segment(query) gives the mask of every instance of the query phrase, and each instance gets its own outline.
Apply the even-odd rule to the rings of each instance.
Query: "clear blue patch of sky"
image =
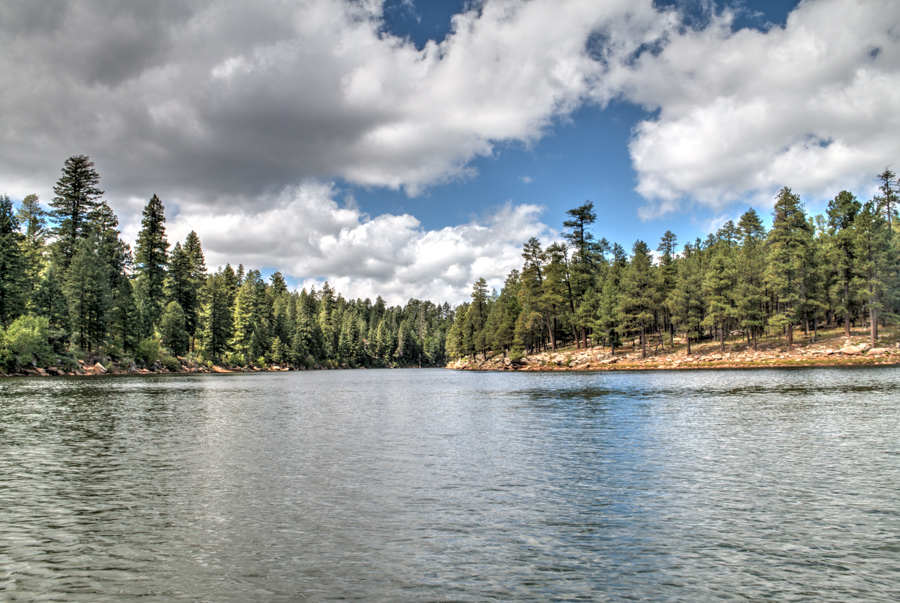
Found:
[[[464,11],[471,3],[464,0],[386,0],[383,6],[383,12],[386,30],[391,33],[400,37],[412,39],[418,49],[422,49],[429,40],[442,41],[450,30],[452,16]]]

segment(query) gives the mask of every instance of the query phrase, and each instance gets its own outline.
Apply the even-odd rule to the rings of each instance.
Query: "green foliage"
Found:
[[[77,250],[69,266],[64,285],[64,291],[69,305],[70,323],[80,349],[90,352],[98,347],[106,338],[108,322],[112,305],[112,297],[109,282],[109,274],[99,254],[98,238],[94,235],[88,238],[80,239],[77,244]]]
[[[22,248],[25,239],[18,231],[19,225],[13,210],[12,203],[7,195],[0,195],[0,326],[9,324],[13,319],[24,311],[28,287],[28,269],[27,260]]]
[[[164,207],[157,196],[153,195],[142,213],[142,227],[137,239],[135,258],[138,278],[144,286],[138,290],[145,296],[143,312],[150,325],[157,325],[164,306],[166,273],[168,261],[168,242],[166,238]]]
[[[150,337],[142,340],[137,345],[134,356],[136,360],[148,365],[153,363],[160,359],[161,355],[161,351],[159,343],[155,338]]]
[[[177,302],[173,301],[167,305],[160,319],[159,331],[162,339],[162,343],[174,354],[178,356],[184,355],[187,351],[189,346],[189,336],[186,330],[185,321],[185,315],[183,310]]]
[[[54,187],[55,195],[50,203],[51,209],[49,216],[55,225],[51,230],[51,234],[55,237],[54,250],[61,268],[65,271],[77,252],[77,244],[79,240],[85,238],[90,234],[92,221],[96,218],[103,192],[97,188],[100,178],[89,158],[83,155],[69,157],[65,162],[61,176]]]
[[[182,370],[182,366],[180,362],[176,357],[166,354],[161,357],[161,365],[171,372],[178,372]]]
[[[16,363],[23,366],[34,363],[40,366],[46,366],[51,357],[52,349],[49,342],[50,334],[49,320],[45,317],[24,315],[15,319],[3,333],[1,346],[0,358],[11,370]]]
[[[785,186],[776,199],[772,230],[767,233],[755,211],[748,210],[737,225],[728,222],[717,232],[675,251],[677,237],[669,230],[661,237],[656,260],[639,240],[630,259],[620,245],[596,239],[591,229],[598,218],[590,201],[567,212],[562,241],[544,247],[536,237],[524,244],[521,270],[512,271],[498,294],[482,278],[474,283],[470,300],[456,308],[413,299],[390,308],[383,300],[345,299],[327,283],[319,290],[290,291],[282,273],[275,272],[266,283],[257,270],[224,268],[208,276],[199,237],[193,231],[168,254],[163,203],[154,195],[144,210],[135,256],[121,238],[117,216],[101,198],[99,178],[85,155],[67,159],[51,205],[49,229],[37,196],[28,195],[14,214],[9,197],[0,197],[0,325],[4,331],[0,361],[15,362],[18,357],[48,358],[46,349],[12,353],[9,342],[10,326],[23,316],[42,319],[41,341],[57,356],[93,357],[95,352],[152,363],[160,359],[160,340],[174,355],[197,349],[205,361],[245,365],[250,360],[312,366],[434,366],[465,355],[507,354],[516,362],[526,353],[566,345],[617,345],[640,336],[641,350],[670,341],[676,330],[693,338],[722,337],[739,330],[749,343],[770,328],[792,340],[794,327],[802,326],[812,337],[820,322],[868,323],[874,341],[878,325],[893,322],[900,311],[900,237],[893,236],[897,205],[896,176],[888,170],[878,176],[880,195],[862,204],[846,190],[834,197],[825,216],[807,217],[799,197]]]
[[[228,350],[233,328],[233,314],[230,304],[230,295],[228,278],[226,273],[220,271],[208,278],[201,290],[199,297],[201,304],[199,319],[198,331],[201,349],[205,355],[215,361],[222,359]]]
[[[226,361],[230,366],[243,367],[247,367],[247,361],[246,357],[243,353],[237,352],[231,352],[226,357]]]

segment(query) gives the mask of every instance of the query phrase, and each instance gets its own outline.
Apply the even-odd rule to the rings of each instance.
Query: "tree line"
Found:
[[[567,212],[563,240],[544,247],[536,237],[524,244],[522,269],[510,272],[500,292],[489,293],[484,278],[474,284],[470,301],[457,308],[447,341],[448,354],[454,358],[491,352],[507,354],[517,361],[523,354],[573,344],[577,347],[608,346],[612,354],[629,339],[645,358],[649,350],[673,346],[676,337],[683,337],[690,355],[692,341],[717,339],[724,350],[727,337],[739,336],[755,349],[762,334],[777,334],[792,346],[799,330],[809,341],[817,338],[819,326],[841,324],[849,337],[852,325],[866,324],[874,347],[880,325],[894,324],[900,312],[900,237],[897,219],[898,183],[895,174],[888,168],[878,176],[880,194],[865,202],[843,190],[829,202],[825,215],[808,216],[801,198],[785,186],[777,195],[768,231],[752,207],[736,223],[728,221],[716,232],[688,243],[678,253],[676,235],[668,230],[661,238],[655,258],[645,241],[636,241],[629,256],[622,246],[594,236],[591,227],[598,219],[591,201]]]
[[[7,195],[0,196],[0,366],[13,371],[27,365],[75,364],[79,358],[91,356],[147,365],[157,362],[178,367],[177,357],[190,356],[206,364],[225,363],[236,366],[282,364],[302,366],[428,366],[445,364],[445,340],[454,316],[450,305],[412,299],[404,306],[388,306],[382,298],[348,300],[325,283],[321,290],[289,291],[283,275],[277,271],[265,282],[259,270],[234,269],[230,264],[209,274],[198,234],[193,232],[170,248],[165,229],[165,207],[155,194],[143,209],[141,227],[134,250],[121,239],[118,219],[103,197],[98,174],[87,155],[67,158],[47,210],[35,195],[27,195],[16,208]]]

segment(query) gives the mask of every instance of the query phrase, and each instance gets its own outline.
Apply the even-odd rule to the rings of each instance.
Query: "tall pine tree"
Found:
[[[75,253],[78,240],[88,236],[91,222],[95,219],[103,192],[97,187],[100,178],[89,158],[83,155],[77,155],[67,159],[62,170],[62,175],[54,187],[55,195],[50,203],[52,209],[49,215],[55,225],[51,231],[55,238],[54,247],[58,261],[63,269],[67,269]]]
[[[142,226],[137,239],[135,254],[140,302],[145,318],[151,326],[156,326],[166,301],[165,292],[166,271],[169,245],[166,237],[164,207],[157,196],[154,194],[143,211]]]

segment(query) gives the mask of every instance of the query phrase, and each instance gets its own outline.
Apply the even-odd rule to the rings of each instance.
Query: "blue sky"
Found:
[[[282,272],[296,287],[320,286],[326,280],[349,297],[384,297],[393,304],[415,297],[455,303],[465,300],[479,276],[498,288],[510,270],[521,266],[520,247],[532,235],[547,243],[559,237],[566,211],[591,199],[599,216],[594,233],[629,249],[638,237],[654,248],[665,230],[673,230],[681,244],[706,235],[753,206],[767,220],[777,190],[789,185],[815,214],[843,188],[866,200],[875,192],[875,175],[900,158],[900,3],[895,0],[602,0],[470,0],[466,2],[409,0],[282,0],[146,3],[73,0],[62,5],[15,1],[0,5],[0,87],[0,189],[17,201],[34,192],[46,203],[66,157],[86,153],[95,163],[109,204],[120,218],[123,238],[133,243],[140,227],[141,210],[154,193],[165,203],[170,243],[197,231],[211,269],[229,263]]]
[[[628,151],[628,144],[634,125],[653,114],[631,102],[615,101],[605,107],[585,105],[559,121],[534,146],[515,143],[498,146],[491,157],[478,158],[471,163],[478,175],[461,181],[433,187],[420,197],[410,197],[402,191],[354,186],[342,181],[340,186],[353,196],[362,210],[372,214],[412,212],[428,230],[466,222],[507,202],[537,204],[547,208],[542,218],[552,228],[561,229],[567,210],[593,200],[598,216],[595,233],[629,249],[636,239],[643,239],[655,248],[664,232],[670,229],[678,235],[681,244],[703,237],[731,214],[702,208],[648,220],[639,218],[637,210],[646,202],[635,190],[636,178]],[[411,2],[394,0],[385,4],[385,28],[393,34],[411,39],[420,50],[428,40],[442,41],[450,29],[452,16],[461,11],[466,3],[462,1]],[[798,2],[791,0],[749,0],[736,5],[735,29],[747,27],[766,30],[773,26],[783,26],[789,13]],[[710,15],[704,1],[671,1],[655,3],[680,9],[691,23],[705,22]],[[733,205],[736,212],[749,206],[738,202]]]

